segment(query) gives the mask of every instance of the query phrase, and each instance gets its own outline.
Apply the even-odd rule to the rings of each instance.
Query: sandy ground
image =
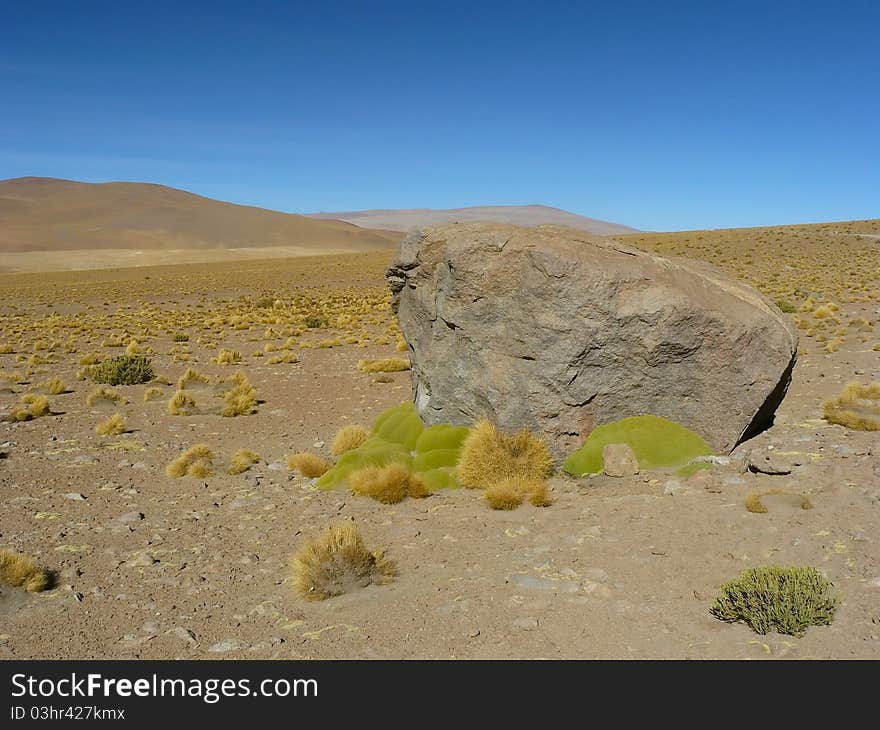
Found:
[[[772,429],[739,449],[734,457],[770,450],[796,465],[788,476],[743,472],[741,459],[685,481],[663,474],[552,480],[553,506],[495,513],[473,490],[450,491],[388,507],[343,491],[322,492],[284,467],[284,455],[307,448],[326,455],[334,431],[347,423],[369,423],[377,414],[409,397],[409,374],[398,372],[388,384],[356,371],[357,359],[392,355],[387,346],[301,350],[298,365],[247,364],[247,372],[265,400],[256,415],[238,418],[166,416],[164,401],[143,402],[144,385],[119,388],[130,398],[123,410],[134,431],[118,439],[97,436],[93,424],[116,409],[84,406],[88,385],[74,381],[75,362],[51,368],[74,385],[74,392],[51,398],[56,415],[20,424],[0,423],[0,543],[28,551],[59,573],[56,589],[35,595],[0,585],[0,658],[879,658],[880,654],[880,450],[876,434],[849,431],[820,421],[822,402],[854,377],[880,379],[877,353],[853,341],[831,356],[812,349],[797,364],[794,381]],[[833,582],[843,601],[833,625],[809,629],[805,636],[757,635],[745,626],[723,624],[708,613],[719,586],[752,565],[814,564]],[[288,562],[304,534],[343,519],[355,519],[370,546],[385,547],[400,569],[396,582],[316,603],[302,601],[291,589]],[[164,465],[187,446],[203,440],[226,459],[239,446],[257,450],[265,460],[245,475],[173,480],[164,474]],[[774,488],[810,495],[814,509],[803,510],[798,497],[766,497],[767,514],[750,514],[743,503],[750,491]],[[157,355],[158,370],[176,375],[186,367]],[[224,347],[241,345],[240,333],[230,332]],[[15,355],[4,355],[0,367],[12,367]],[[19,396],[0,392],[0,406]]]

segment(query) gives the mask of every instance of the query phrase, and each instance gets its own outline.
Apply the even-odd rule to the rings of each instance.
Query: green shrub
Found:
[[[745,623],[756,632],[763,635],[774,629],[780,633],[799,636],[810,626],[831,625],[839,600],[832,590],[832,585],[813,567],[784,567],[771,566],[747,569],[735,580],[722,585],[720,594],[710,611],[715,616],[724,621]]]
[[[94,382],[115,385],[132,385],[150,382],[155,376],[150,359],[143,355],[122,355],[104,361],[94,366],[91,372],[91,376]]]
[[[313,329],[317,329],[326,328],[328,325],[328,318],[321,314],[313,313],[306,316],[304,320],[306,327]]]
[[[709,444],[696,433],[673,421],[654,415],[643,415],[628,418],[595,428],[582,447],[565,460],[564,470],[574,476],[603,472],[603,449],[606,444],[627,443],[633,450],[642,470],[683,467],[696,457],[714,454]]]
[[[185,333],[177,333],[173,335],[173,342],[179,343],[188,342],[189,340],[189,335]]]
[[[784,313],[794,313],[797,311],[797,307],[789,301],[785,300],[776,300],[776,306]]]
[[[412,470],[413,474],[421,478],[431,491],[460,487],[454,475],[462,444],[469,431],[467,427],[447,425],[443,424],[425,427],[412,402],[406,402],[384,412],[374,422],[370,435],[359,447],[345,452],[340,456],[336,465],[315,483],[319,489],[331,489],[345,486],[351,474],[369,467],[383,468],[391,464],[400,464]]]

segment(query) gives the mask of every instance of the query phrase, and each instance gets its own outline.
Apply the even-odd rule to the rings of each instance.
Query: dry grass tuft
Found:
[[[195,383],[207,384],[211,383],[211,377],[198,372],[195,368],[189,367],[177,381],[177,386],[178,390],[186,390],[190,384]]]
[[[553,457],[545,441],[525,430],[509,436],[501,432],[490,421],[482,420],[475,425],[463,444],[457,470],[457,477],[460,483],[469,488],[486,488],[506,479],[516,478],[524,481],[541,482],[553,473]]]
[[[515,476],[502,479],[490,485],[485,491],[485,499],[494,510],[511,510],[517,508],[527,499],[534,505],[540,507],[548,506],[552,503],[548,495],[546,481]]]
[[[338,430],[331,445],[331,454],[338,456],[357,448],[363,444],[369,436],[369,431],[364,427],[357,425],[348,425]]]
[[[366,548],[356,525],[347,522],[331,526],[320,535],[307,541],[293,557],[292,562],[294,587],[302,597],[308,600],[322,600],[374,584],[380,585],[390,582],[397,573],[393,563],[386,559],[383,551],[371,551]]]
[[[226,349],[221,349],[213,360],[216,364],[221,365],[237,364],[241,361],[242,357],[241,353],[238,351]]]
[[[233,417],[243,415],[249,415],[254,412],[257,404],[257,391],[251,384],[244,372],[239,370],[233,378],[234,386],[224,394],[224,407],[220,414],[225,417]]]
[[[198,444],[187,450],[166,467],[166,473],[169,477],[178,478],[185,476],[204,478],[213,475],[213,468],[214,452],[205,444]]]
[[[98,424],[95,428],[96,433],[100,435],[120,435],[126,433],[128,429],[124,416],[120,413],[116,413],[106,420]]]
[[[321,476],[332,468],[333,464],[318,455],[308,452],[302,452],[287,456],[287,463],[288,469],[299,472],[302,476],[309,478],[316,478]]]
[[[62,379],[54,377],[44,382],[42,387],[49,395],[59,395],[65,393],[67,390],[67,386]]]
[[[236,451],[232,458],[228,473],[234,475],[240,474],[246,472],[254,465],[258,463],[261,459],[260,455],[253,451],[243,448]]]
[[[366,496],[385,504],[391,504],[399,502],[407,497],[422,498],[430,494],[423,480],[416,474],[412,473],[407,466],[397,463],[393,463],[383,467],[377,466],[368,466],[353,472],[348,477],[349,483],[354,493],[362,496]]]
[[[392,372],[407,371],[411,368],[410,360],[401,358],[384,358],[386,359],[368,360],[360,360],[358,363],[358,370],[367,373]]]
[[[191,415],[194,411],[196,407],[196,402],[191,394],[184,390],[178,390],[169,400],[167,406],[167,411],[171,416],[186,415]]]
[[[105,385],[97,386],[97,387],[89,393],[86,400],[87,406],[92,407],[101,402],[112,403],[118,403],[124,401],[123,396]]]
[[[10,416],[12,421],[21,422],[28,421],[51,414],[51,409],[48,397],[40,395],[28,394],[22,397],[21,404],[13,409]]]
[[[39,567],[35,559],[27,555],[8,549],[0,549],[0,582],[16,587],[23,586],[28,592],[40,592],[50,587],[51,583],[51,576],[49,572]]]
[[[828,400],[824,405],[823,417],[828,422],[838,424],[850,429],[865,431],[880,431],[880,382],[867,385],[854,382],[847,385],[839,396],[835,399]]]
[[[151,387],[146,389],[143,400],[146,402],[162,398],[165,392],[160,388],[156,387]]]

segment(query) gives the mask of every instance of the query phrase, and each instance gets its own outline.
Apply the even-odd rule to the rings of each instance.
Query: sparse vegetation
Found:
[[[122,414],[116,413],[104,421],[98,424],[95,429],[96,433],[100,435],[120,435],[126,433],[128,429],[126,420]]]
[[[248,415],[254,412],[257,404],[257,392],[243,371],[239,370],[233,378],[233,387],[224,394],[224,405],[221,415],[225,417],[233,417],[243,415]]]
[[[411,366],[410,361],[400,358],[385,358],[376,360],[360,360],[358,363],[358,368],[361,372],[370,373],[384,373],[410,370]]]
[[[109,403],[113,404],[125,401],[123,396],[112,389],[105,386],[98,386],[89,393],[86,399],[86,403],[89,408],[102,403]]]
[[[10,417],[12,421],[17,422],[29,421],[38,418],[52,414],[49,401],[47,397],[42,395],[27,394],[22,396],[20,404],[12,409]]]
[[[345,453],[361,446],[366,441],[369,436],[369,431],[361,426],[355,425],[347,425],[337,432],[331,445],[331,453],[335,456],[339,456]]]
[[[232,458],[228,473],[232,475],[236,475],[246,472],[254,465],[260,462],[261,458],[259,454],[251,450],[241,448],[236,451]]]
[[[301,452],[287,456],[287,465],[289,470],[296,471],[306,478],[316,478],[321,476],[332,468],[332,463],[315,454],[308,452]]]
[[[759,634],[765,634],[772,630],[785,634],[798,636],[811,626],[829,625],[833,620],[839,601],[832,589],[832,585],[814,567],[783,567],[771,566],[745,570],[737,579],[722,585],[720,594],[711,609],[713,615],[726,622],[743,622]]]
[[[307,600],[322,600],[374,584],[380,585],[390,582],[396,576],[396,569],[381,550],[371,551],[366,548],[358,529],[353,523],[345,522],[330,527],[317,537],[307,540],[292,559],[293,584],[298,593]]]
[[[392,463],[385,466],[367,466],[350,474],[349,481],[353,492],[359,495],[368,497],[385,504],[391,504],[399,502],[407,497],[422,498],[430,494],[425,482],[405,465],[398,463]]]
[[[91,378],[97,383],[103,383],[115,386],[122,385],[133,385],[146,383],[153,379],[155,374],[152,367],[150,359],[144,355],[122,355],[103,361],[92,367]]]
[[[880,383],[865,385],[853,382],[847,385],[841,394],[835,399],[828,400],[824,405],[823,417],[828,422],[840,425],[853,430],[868,431],[875,431],[880,430]]]
[[[508,479],[515,479],[541,482],[553,473],[553,457],[545,441],[525,430],[512,435],[505,434],[489,421],[483,420],[475,425],[463,443],[456,473],[459,482],[467,488],[487,488]]]
[[[190,415],[195,411],[196,405],[195,399],[188,391],[182,390],[178,390],[169,400],[167,406],[167,411],[171,416]]]
[[[204,478],[211,476],[213,472],[214,453],[207,444],[199,444],[190,448],[169,464],[166,468],[166,473],[169,477],[178,478],[185,476]]]
[[[29,592],[42,592],[51,586],[52,580],[51,575],[47,570],[40,568],[37,562],[33,557],[8,549],[0,549],[0,582],[15,587],[22,587]]]

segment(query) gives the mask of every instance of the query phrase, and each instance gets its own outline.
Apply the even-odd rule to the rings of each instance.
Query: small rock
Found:
[[[287,469],[286,465],[280,462],[272,462],[268,464],[267,469],[273,471],[279,471]]]
[[[198,643],[195,634],[190,630],[183,627],[176,627],[166,632],[166,635],[170,635],[175,636],[191,645],[195,645]]]
[[[146,553],[142,553],[136,557],[133,558],[126,563],[126,567],[148,567],[158,563],[158,560]]]
[[[616,477],[623,477],[635,475],[639,473],[639,466],[638,461],[632,449],[628,444],[622,443],[615,444],[606,444],[603,449],[603,456],[604,472],[607,476]]]
[[[223,653],[240,649],[242,646],[241,642],[233,638],[227,638],[222,641],[215,643],[208,647],[207,651],[213,653]]]
[[[144,519],[145,515],[138,511],[132,511],[120,515],[115,518],[113,522],[120,525],[134,523]]]
[[[317,441],[313,444],[313,448],[319,449],[324,447],[326,442],[322,441]]]
[[[539,624],[538,619],[530,616],[531,617],[522,617],[514,620],[512,623],[513,628],[524,630],[532,630],[538,628]]]
[[[85,501],[86,497],[81,493],[71,492],[64,495],[67,499],[74,501]]]

